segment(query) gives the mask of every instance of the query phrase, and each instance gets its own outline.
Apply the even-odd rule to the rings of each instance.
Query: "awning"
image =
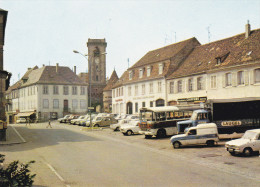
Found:
[[[35,112],[25,112],[23,113],[19,113],[15,116],[20,117],[28,117],[32,115],[33,114],[35,114]]]

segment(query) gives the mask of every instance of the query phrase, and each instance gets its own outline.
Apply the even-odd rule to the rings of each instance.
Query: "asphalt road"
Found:
[[[6,155],[6,163],[10,162],[17,159],[23,162],[34,160],[37,162],[31,166],[32,173],[37,173],[34,185],[37,186],[135,186],[260,186],[260,179],[259,170],[248,175],[235,170],[228,165],[224,167],[213,167],[218,165],[206,164],[208,160],[204,162],[203,158],[189,159],[190,157],[169,150],[159,149],[157,141],[154,147],[140,141],[131,141],[132,138],[137,140],[137,136],[120,138],[107,131],[100,131],[90,132],[82,131],[80,127],[66,125],[54,124],[52,129],[46,129],[46,124],[32,124],[30,128],[23,125],[15,125],[16,129],[27,142],[26,143],[0,147],[0,153]],[[255,164],[258,158],[254,157],[251,163]],[[246,169],[250,169],[250,166]]]

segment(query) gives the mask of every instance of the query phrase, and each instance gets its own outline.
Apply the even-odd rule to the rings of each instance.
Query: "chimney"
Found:
[[[31,70],[31,68],[28,68],[28,70]]]
[[[43,64],[43,67],[45,67],[45,64]]]
[[[58,73],[58,71],[59,63],[56,63],[56,73]]]
[[[74,66],[74,72],[76,75],[76,66]]]
[[[250,27],[249,20],[248,20],[246,25],[245,26],[245,38],[248,38],[250,34]]]

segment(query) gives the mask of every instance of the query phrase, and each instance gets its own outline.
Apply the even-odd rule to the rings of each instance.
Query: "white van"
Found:
[[[172,136],[171,139],[170,138],[172,144],[175,149],[181,147],[179,146],[188,145],[202,144],[206,144],[209,146],[214,146],[216,141],[217,143],[219,140],[217,126],[215,123],[207,123],[205,124],[200,124],[194,127],[189,128],[187,132],[185,134]]]

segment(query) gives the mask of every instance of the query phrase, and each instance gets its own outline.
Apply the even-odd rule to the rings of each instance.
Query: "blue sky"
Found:
[[[83,57],[72,52],[74,49],[86,54],[87,50],[86,43],[89,38],[106,38],[107,44],[107,77],[109,77],[115,67],[119,77],[128,67],[127,59],[129,58],[131,66],[149,51],[180,41],[195,37],[203,44],[208,43],[208,27],[210,32],[210,42],[233,36],[244,32],[247,20],[249,20],[252,29],[256,29],[260,28],[260,0],[220,0],[216,1],[208,0],[173,0],[169,1],[165,0],[134,0],[128,1],[118,0],[98,0],[94,1],[86,0],[0,0],[0,8],[7,10],[8,14],[4,52],[4,69],[13,73],[11,84],[18,80],[18,74],[23,75],[29,67],[47,65],[54,65],[58,63],[62,66],[67,66],[71,68],[77,65],[77,73],[87,71],[87,62]]]

